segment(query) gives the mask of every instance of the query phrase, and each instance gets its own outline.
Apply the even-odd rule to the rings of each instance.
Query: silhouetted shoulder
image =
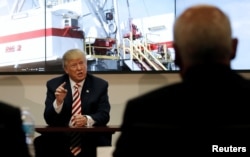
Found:
[[[0,114],[1,112],[0,117],[3,117],[8,114],[9,117],[11,115],[9,114],[15,113],[13,114],[18,114],[18,112],[20,112],[19,108],[16,107],[9,104],[5,102],[0,101]],[[9,112],[6,112],[7,111]]]

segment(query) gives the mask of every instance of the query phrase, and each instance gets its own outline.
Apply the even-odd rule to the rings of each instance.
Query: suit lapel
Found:
[[[85,109],[83,108],[88,108],[87,105],[88,107],[88,102],[89,96],[91,93],[91,89],[90,84],[92,83],[89,83],[90,81],[89,77],[86,77],[82,90],[81,94],[81,98],[83,110]]]
[[[66,104],[68,104],[72,105],[73,102],[72,97],[72,92],[70,83],[69,78],[65,79],[66,82],[65,89],[67,89],[68,92],[66,97],[65,100]],[[72,107],[71,105],[70,107]]]

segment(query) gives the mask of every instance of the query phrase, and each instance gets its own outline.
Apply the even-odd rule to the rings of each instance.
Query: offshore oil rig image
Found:
[[[134,18],[131,12],[132,3],[127,0],[122,1],[112,0],[15,0],[3,0],[0,5],[1,10],[0,14],[0,18],[3,23],[2,29],[0,32],[0,71],[18,71],[22,72],[39,71],[43,72],[46,71],[62,71],[61,57],[64,52],[72,48],[80,48],[86,52],[88,61],[88,71],[98,72],[107,71],[173,71],[178,69],[174,63],[174,51],[172,45],[172,25],[175,17],[174,12],[154,15],[150,16],[146,15],[139,18]]]

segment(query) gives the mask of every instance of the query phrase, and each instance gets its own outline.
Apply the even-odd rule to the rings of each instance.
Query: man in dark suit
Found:
[[[175,62],[179,67],[182,81],[171,85],[165,86],[132,99],[127,102],[121,127],[121,134],[116,143],[113,157],[132,157],[177,156],[182,155],[189,156],[198,155],[202,156],[209,155],[227,155],[227,152],[233,153],[237,156],[250,152],[250,140],[249,136],[250,130],[249,98],[250,90],[250,82],[231,69],[230,62],[236,55],[237,39],[232,37],[230,22],[227,16],[218,8],[208,5],[197,5],[189,8],[180,15],[175,22],[174,27],[174,47],[176,55]]]
[[[4,102],[0,102],[0,141],[1,149],[0,147],[1,152],[1,156],[5,156],[8,157],[12,156],[27,157],[31,157],[26,141],[25,134],[22,127],[22,122],[20,109],[10,105]]]
[[[87,73],[87,61],[84,52],[78,49],[71,49],[66,52],[63,57],[63,65],[65,73],[64,75],[49,80],[46,85],[47,89],[47,94],[45,102],[45,107],[44,116],[46,123],[50,126],[69,126],[73,127],[92,126],[104,126],[110,121],[110,106],[108,92],[108,82],[93,75]],[[53,134],[45,134],[40,137],[35,139],[36,153],[36,157],[52,156],[69,157],[73,155],[70,150],[70,136],[66,133],[57,133]],[[111,146],[111,134],[103,133],[82,133],[80,138],[81,140],[82,151],[76,156],[87,157],[96,157],[96,146]],[[76,82],[80,85],[79,89],[81,102],[81,113],[77,115],[72,115],[72,109],[74,85]]]

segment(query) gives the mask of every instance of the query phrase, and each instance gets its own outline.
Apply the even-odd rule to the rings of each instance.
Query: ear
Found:
[[[64,71],[67,75],[68,73],[68,71],[66,67],[64,67]]]
[[[180,56],[178,46],[174,43],[173,42],[173,46],[175,53],[175,60],[174,61],[175,65],[179,66],[181,69],[181,61],[182,63]]]
[[[238,39],[237,38],[233,38],[232,41],[232,50],[231,59],[234,59],[236,56],[238,43]]]

